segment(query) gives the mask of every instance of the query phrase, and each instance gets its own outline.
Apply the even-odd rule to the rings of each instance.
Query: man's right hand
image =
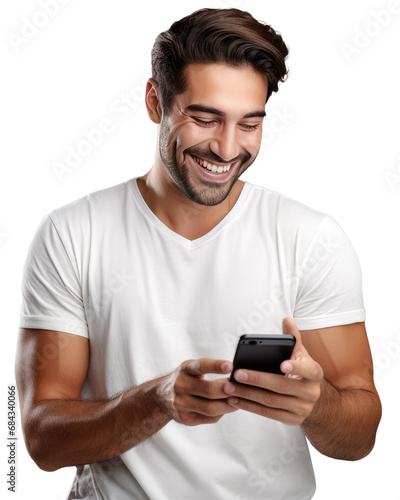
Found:
[[[197,360],[189,360],[185,361],[169,375],[158,380],[159,386],[157,393],[163,405],[173,420],[188,426],[218,422],[222,416],[236,410],[227,401],[228,395],[222,389],[228,378],[222,378],[215,380],[209,380],[205,379],[205,374],[216,374],[229,375],[233,368],[232,362],[224,360],[218,360],[207,358],[202,358]]]
[[[211,381],[204,378],[206,373],[229,374],[233,367],[230,361],[207,359],[185,361],[169,375],[135,386],[108,400],[89,401],[79,399],[89,366],[89,340],[81,336],[57,331],[33,329],[21,329],[16,358],[16,376],[20,401],[22,425],[28,452],[40,468],[50,472],[63,467],[105,461],[123,453],[147,439],[166,425],[172,419],[187,425],[217,422],[223,414],[237,410],[226,402],[229,396],[222,389],[228,378]]]

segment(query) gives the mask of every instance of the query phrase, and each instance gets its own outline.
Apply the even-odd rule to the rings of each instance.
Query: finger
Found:
[[[246,387],[251,386],[257,387],[262,389],[266,389],[279,394],[283,394],[293,396],[307,400],[312,400],[316,397],[315,392],[315,381],[302,380],[298,380],[294,378],[289,378],[282,375],[250,370],[240,369],[235,372],[234,376],[236,380]]]
[[[291,334],[295,336],[297,341],[297,336],[301,336],[296,324],[292,317],[285,317],[282,322],[282,332],[285,334]]]
[[[296,325],[294,321],[291,317],[285,317],[282,323],[282,330],[283,334],[290,334],[295,337],[296,341],[290,360],[295,359],[300,360],[310,358],[310,357],[302,342],[301,334]]]
[[[295,412],[299,411],[299,410],[303,404],[299,398],[289,395],[284,395],[268,390],[240,384],[235,384],[230,382],[224,385],[224,391],[228,394],[233,397],[249,400],[271,408],[283,409],[288,411]]]
[[[296,340],[292,356],[296,354],[296,351],[300,351],[303,349],[305,349],[302,343],[301,338],[301,334],[297,327],[292,317],[285,317],[282,322],[282,330],[283,334],[289,334],[294,336]]]
[[[286,410],[273,408],[264,406],[258,403],[234,397],[228,399],[228,403],[236,408],[251,412],[267,418],[279,421],[287,425],[300,425],[306,418],[302,415],[297,414]]]
[[[212,417],[208,417],[198,413],[189,412],[187,413],[183,412],[179,413],[178,422],[187,426],[195,426],[199,425],[217,423],[223,416]]]
[[[309,357],[299,360],[295,359],[291,359],[282,363],[280,367],[283,373],[287,374],[294,378],[301,378],[306,380],[315,381],[319,381],[323,379],[324,374],[321,366],[316,362]]]
[[[185,394],[187,395],[176,395],[174,403],[175,409],[179,412],[191,412],[200,414],[205,416],[212,417],[222,416],[222,415],[236,411],[226,400],[213,400],[213,401],[203,398],[193,396]]]
[[[195,377],[186,373],[183,373],[176,379],[174,389],[176,394],[188,394],[209,399],[221,399],[227,397],[223,389],[223,385],[229,379],[225,378],[213,381],[198,377]]]
[[[226,374],[230,373],[233,368],[232,362],[225,360],[218,360],[207,358],[200,358],[202,359],[190,360],[184,362],[182,366],[182,370],[186,373],[193,376],[198,376],[210,373],[221,374]]]

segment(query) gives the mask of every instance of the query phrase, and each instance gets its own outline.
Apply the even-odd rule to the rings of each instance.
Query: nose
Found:
[[[240,154],[240,150],[235,125],[225,124],[222,128],[215,132],[215,135],[211,141],[209,146],[212,151],[222,159],[227,162],[236,158]]]

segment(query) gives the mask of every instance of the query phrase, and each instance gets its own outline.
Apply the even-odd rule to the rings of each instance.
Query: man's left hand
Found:
[[[234,373],[234,377],[240,384],[229,382],[223,386],[224,391],[232,396],[226,400],[233,406],[290,425],[300,425],[311,413],[320,396],[324,374],[320,365],[311,358],[301,341],[301,335],[293,319],[288,317],[283,320],[282,326],[284,334],[292,334],[297,340],[290,360],[281,362],[281,370],[285,375],[276,374],[244,369],[239,369]]]

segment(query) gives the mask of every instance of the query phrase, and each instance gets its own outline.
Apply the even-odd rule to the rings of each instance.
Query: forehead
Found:
[[[233,113],[243,115],[250,111],[257,109],[263,109],[266,103],[268,88],[267,78],[263,75],[255,70],[250,66],[236,67],[225,64],[214,63],[210,64],[191,64],[185,69],[186,89],[179,97],[182,102],[185,106],[196,103],[211,106],[222,110],[228,113]]]

